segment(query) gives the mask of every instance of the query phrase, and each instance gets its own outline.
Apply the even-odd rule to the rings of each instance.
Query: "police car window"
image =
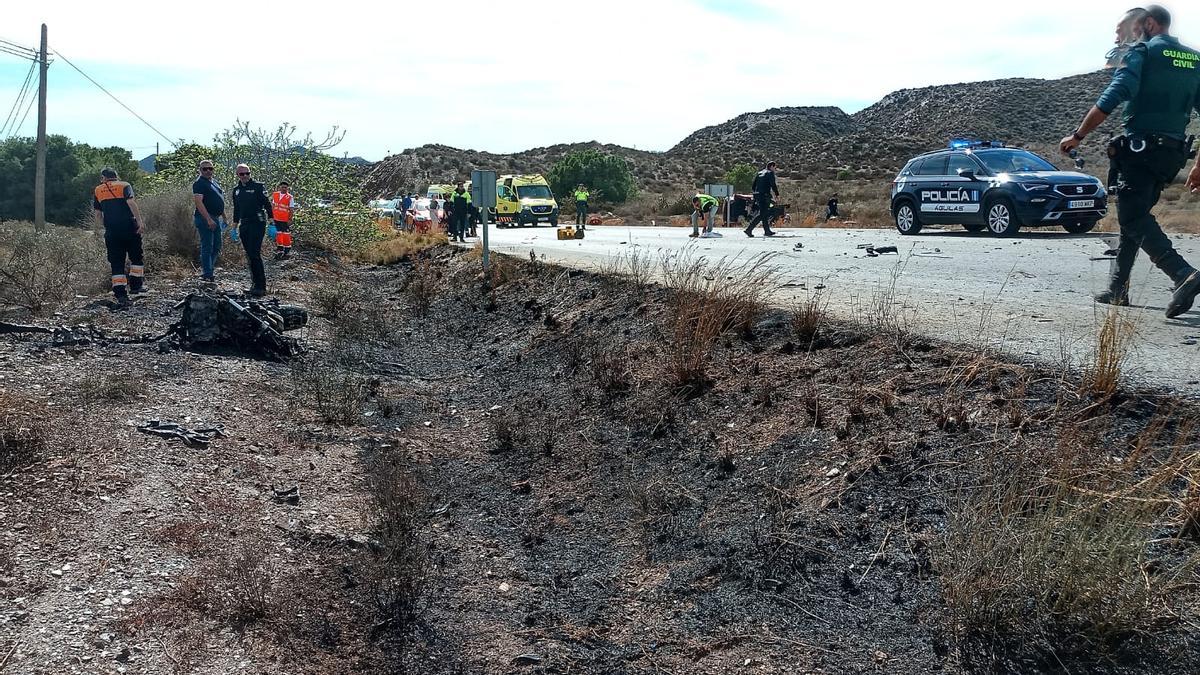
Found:
[[[978,166],[968,155],[961,153],[955,153],[950,156],[947,174],[953,176],[958,175],[963,171],[971,171],[977,173],[980,171]]]
[[[993,150],[977,153],[977,157],[985,164],[989,170],[995,173],[1006,173],[1036,171],[1055,171],[1056,169],[1053,165],[1036,155],[1030,152],[1022,150]]]
[[[937,155],[925,158],[920,167],[915,171],[915,175],[927,176],[934,175],[946,175],[946,167],[947,155]]]

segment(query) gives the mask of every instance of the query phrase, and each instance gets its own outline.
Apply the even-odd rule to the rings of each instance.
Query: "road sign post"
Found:
[[[471,192],[472,201],[480,211],[482,230],[482,264],[485,271],[489,268],[489,209],[496,208],[497,198],[497,175],[495,171],[473,170],[471,176],[472,187]]]

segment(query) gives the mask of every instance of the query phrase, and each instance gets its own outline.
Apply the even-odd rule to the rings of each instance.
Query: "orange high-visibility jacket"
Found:
[[[291,216],[291,208],[293,204],[293,195],[289,193],[285,193],[277,191],[272,194],[271,200],[273,207],[273,219],[282,222],[290,222]]]

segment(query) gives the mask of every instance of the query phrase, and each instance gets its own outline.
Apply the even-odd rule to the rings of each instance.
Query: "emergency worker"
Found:
[[[589,192],[585,185],[581,183],[577,187],[574,192],[575,203],[576,207],[576,225],[580,225],[580,229],[586,229],[586,225],[588,213],[588,206]]]
[[[1172,279],[1175,288],[1165,313],[1171,319],[1189,311],[1200,288],[1200,273],[1179,255],[1151,212],[1163,189],[1187,163],[1192,141],[1184,136],[1193,110],[1200,111],[1200,54],[1169,35],[1170,13],[1159,5],[1148,6],[1139,26],[1146,40],[1132,47],[1111,82],[1076,130],[1061,140],[1059,149],[1065,154],[1074,149],[1124,101],[1123,134],[1111,140],[1107,151],[1117,171],[1116,199],[1121,236],[1107,290],[1095,296],[1097,302],[1121,306],[1129,304],[1129,280],[1139,248],[1146,251],[1153,263]],[[1187,186],[1194,191],[1200,188],[1200,164],[1195,164],[1187,178]]]
[[[452,217],[453,223],[451,227],[453,231],[451,241],[465,242],[470,216],[471,195],[465,188],[464,183],[458,182],[452,196]]]
[[[94,190],[93,206],[97,225],[103,225],[106,251],[111,270],[111,288],[120,306],[126,306],[129,302],[129,293],[138,294],[145,292],[144,279],[144,264],[142,238],[144,227],[131,186],[126,182],[120,180],[116,171],[110,167],[101,170],[101,183]],[[128,274],[126,274],[126,258],[129,262]]]
[[[278,188],[271,196],[271,207],[272,218],[275,229],[276,259],[288,258],[293,243],[293,239],[290,228],[294,212],[298,206],[293,195],[290,191],[290,184],[286,181],[282,181],[278,184]]]
[[[753,237],[753,229],[761,220],[764,236],[774,236],[775,234],[770,227],[773,199],[779,197],[779,192],[775,173],[776,163],[772,161],[767,164],[765,168],[756,174],[753,185],[754,200],[759,212],[750,222],[748,226],[744,231],[748,237]]]
[[[692,203],[694,210],[691,216],[691,223],[694,231],[688,237],[718,238],[722,236],[718,233],[714,232],[713,228],[719,207],[719,200],[707,194],[699,193],[692,198]],[[704,222],[704,233],[700,233],[699,224]]]
[[[266,281],[261,249],[266,231],[267,216],[273,212],[273,205],[262,183],[252,180],[250,169],[246,164],[240,164],[235,168],[238,182],[233,191],[234,215],[234,226],[240,230],[240,239],[247,258],[247,262],[253,286],[247,291],[251,296],[260,297],[266,295]]]

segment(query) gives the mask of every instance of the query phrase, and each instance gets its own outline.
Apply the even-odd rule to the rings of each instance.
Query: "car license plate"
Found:
[[[1070,209],[1095,208],[1095,200],[1072,200],[1068,202],[1068,208]]]
[[[539,220],[539,222],[549,222],[551,218],[547,217],[541,217],[537,220]]]

